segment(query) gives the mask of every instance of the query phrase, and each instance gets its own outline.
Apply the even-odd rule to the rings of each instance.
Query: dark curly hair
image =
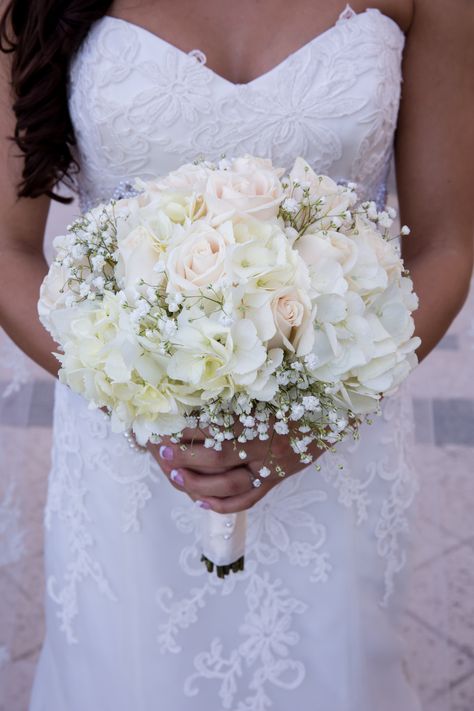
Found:
[[[70,60],[86,36],[92,24],[105,15],[112,4],[112,0],[11,0],[7,5],[0,20],[0,51],[12,54],[11,71],[11,84],[13,95],[13,109],[16,119],[15,131],[12,137],[24,157],[22,178],[17,190],[18,197],[38,197],[44,194],[61,202],[69,201],[53,192],[55,187],[61,180],[70,185],[79,168],[72,155],[71,147],[75,145],[74,132],[68,108],[68,71]]]

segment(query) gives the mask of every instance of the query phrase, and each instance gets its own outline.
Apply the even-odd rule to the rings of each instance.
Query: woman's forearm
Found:
[[[37,313],[37,307],[40,285],[48,269],[47,264],[42,254],[37,250],[29,250],[23,246],[17,248],[9,246],[0,250],[0,324],[16,344],[30,357],[51,374],[57,375],[59,364],[56,358],[51,353],[57,349],[57,345],[45,330],[39,321]]]
[[[468,294],[472,273],[472,251],[466,249],[466,252],[445,248],[447,249],[424,250],[409,259],[405,258],[405,263],[410,272],[419,301],[419,309],[414,313],[415,325],[415,334],[421,338],[422,342],[417,351],[419,361],[423,359],[436,345],[446,332],[455,317],[462,307]]]

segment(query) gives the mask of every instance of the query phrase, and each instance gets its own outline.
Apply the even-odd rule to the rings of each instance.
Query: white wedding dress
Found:
[[[290,711],[416,711],[420,708],[403,666],[396,625],[401,592],[399,572],[405,567],[409,509],[417,488],[406,450],[411,429],[410,410],[403,394],[386,401],[383,416],[364,429],[360,441],[343,443],[336,455],[323,455],[321,473],[308,469],[280,483],[250,513],[246,570],[222,581],[207,573],[200,561],[199,516],[203,515],[186,496],[171,487],[150,456],[131,452],[124,437],[112,433],[103,413],[90,411],[81,398],[58,384],[55,411],[53,460],[45,516],[47,632],[36,675],[29,711]],[[246,85],[236,85],[207,68],[200,52],[187,54],[157,36],[128,22],[108,17],[95,23],[71,67],[70,108],[78,142],[78,188],[84,207],[109,196],[129,177],[159,175],[201,155],[210,159],[247,152],[269,157],[285,168],[300,154],[321,172],[359,184],[359,193],[383,203],[399,102],[404,35],[396,23],[373,8],[357,15],[348,9],[334,26]]]

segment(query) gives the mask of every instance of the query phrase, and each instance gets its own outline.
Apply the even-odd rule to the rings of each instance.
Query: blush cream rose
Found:
[[[215,164],[204,161],[180,166],[178,170],[150,182],[136,181],[136,195],[100,205],[77,219],[55,243],[57,255],[42,286],[38,308],[41,321],[58,343],[59,379],[88,400],[90,406],[108,411],[113,432],[133,433],[140,446],[166,435],[179,442],[186,427],[206,432],[205,446],[220,452],[225,441],[230,441],[245,461],[247,443],[256,440],[268,443],[259,474],[248,485],[258,487],[266,476],[286,476],[272,447],[278,435],[286,435],[303,466],[312,463],[311,446],[332,450],[345,436],[355,436],[366,415],[376,412],[381,398],[393,392],[416,364],[413,312],[418,302],[394,241],[387,231],[393,216],[390,210],[379,212],[373,202],[359,202],[353,185],[339,185],[327,176],[317,175],[301,157],[286,177],[267,159],[247,155]],[[211,511],[202,511],[203,559],[210,571],[215,565],[220,576],[242,568],[245,545],[245,512],[223,517]]]

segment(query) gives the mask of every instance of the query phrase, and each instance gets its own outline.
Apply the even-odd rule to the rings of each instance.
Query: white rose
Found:
[[[224,275],[228,245],[233,240],[231,225],[222,225],[221,229],[215,229],[204,222],[196,222],[180,237],[176,246],[171,245],[166,257],[166,269],[168,277],[168,291],[175,292],[196,293],[203,288],[213,285]]]
[[[176,170],[161,178],[146,184],[151,191],[179,191],[204,192],[209,175],[213,172],[210,164],[205,162],[198,162],[197,164],[189,163],[181,166]]]
[[[249,157],[234,161],[232,170],[217,170],[210,173],[205,192],[205,200],[211,214],[218,216],[235,213],[245,213],[262,220],[276,218],[283,195],[283,189],[277,173],[269,162],[256,160]]]
[[[303,191],[301,187],[294,187],[294,183],[309,187],[309,195],[314,200],[324,198],[325,202],[321,209],[329,219],[323,220],[318,223],[321,228],[327,228],[331,222],[330,217],[340,215],[353,206],[356,199],[355,193],[344,186],[338,184],[326,175],[317,175],[305,160],[300,157],[298,157],[289,175],[290,179],[290,184],[293,188],[292,195],[296,200],[300,200],[303,195]]]
[[[160,283],[162,277],[153,269],[162,251],[160,245],[151,231],[141,225],[133,230],[125,237],[118,242],[119,259],[115,271],[118,280],[125,292],[134,293],[142,281],[149,285],[156,285]]]
[[[275,329],[275,334],[269,343],[269,347],[284,347],[287,351],[294,352],[299,356],[307,355],[311,350],[314,340],[313,314],[310,300],[304,292],[294,287],[288,287],[277,292],[272,301],[272,312]]]

